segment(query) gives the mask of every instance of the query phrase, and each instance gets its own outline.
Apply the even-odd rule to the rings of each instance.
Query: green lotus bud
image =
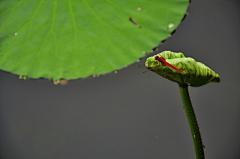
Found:
[[[163,51],[163,52],[148,58],[146,61],[145,66],[146,68],[171,81],[176,82],[181,86],[185,86],[189,85],[193,87],[198,87],[206,84],[210,82],[220,82],[220,76],[210,69],[210,68],[199,62],[197,62],[192,58],[188,57],[187,59],[183,54],[184,53],[176,53],[169,51]]]

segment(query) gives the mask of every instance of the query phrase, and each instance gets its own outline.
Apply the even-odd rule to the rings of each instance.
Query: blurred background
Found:
[[[50,81],[44,79],[36,80],[20,80],[18,76],[6,72],[0,71],[0,159],[158,159],[195,159],[195,153],[188,123],[180,96],[178,85],[165,79],[150,71],[142,74],[146,70],[137,67],[138,65],[144,63],[147,57],[117,72],[103,76],[69,81],[65,86],[55,85]],[[192,57],[196,60],[204,63],[221,76],[221,83],[211,83],[198,88],[189,87],[189,91],[198,121],[205,148],[206,159],[240,159],[240,53],[240,2],[236,0],[192,0],[188,10],[188,14],[172,36],[159,46],[159,51],[170,50],[176,52],[182,52],[188,57]],[[153,56],[155,52],[148,55]]]

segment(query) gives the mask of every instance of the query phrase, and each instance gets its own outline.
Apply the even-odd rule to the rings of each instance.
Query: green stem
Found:
[[[184,107],[188,120],[190,127],[193,140],[195,149],[196,157],[196,159],[204,159],[204,149],[203,151],[204,146],[202,142],[201,134],[200,133],[199,128],[195,114],[191,102],[188,91],[188,86],[181,86],[179,85],[180,92],[182,100]]]

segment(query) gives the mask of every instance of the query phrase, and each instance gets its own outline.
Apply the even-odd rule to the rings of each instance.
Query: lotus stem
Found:
[[[188,86],[183,86],[179,85],[180,92],[182,100],[186,114],[190,127],[191,132],[194,144],[196,156],[196,159],[204,159],[204,145],[203,145],[201,136],[199,128],[195,114],[191,102],[188,90]]]

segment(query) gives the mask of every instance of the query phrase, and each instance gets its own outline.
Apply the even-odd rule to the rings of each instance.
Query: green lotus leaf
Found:
[[[208,67],[200,62],[196,62],[193,58],[187,57],[187,58],[182,54],[184,53],[176,53],[169,51],[164,51],[147,59],[145,64],[146,68],[150,70],[167,79],[177,83],[182,86],[186,86],[188,85],[194,87],[198,87],[206,84],[210,82],[220,82],[220,76]],[[156,58],[157,57],[163,57],[166,61],[168,63],[174,67],[180,71],[178,71],[166,65],[164,67],[163,63],[159,62]]]
[[[189,0],[173,0],[169,1],[163,0],[74,0],[0,0],[0,69],[6,71],[16,74],[32,78],[65,79],[75,79],[112,72],[133,63],[158,45],[162,41],[166,39],[177,27],[186,13],[189,2]]]

